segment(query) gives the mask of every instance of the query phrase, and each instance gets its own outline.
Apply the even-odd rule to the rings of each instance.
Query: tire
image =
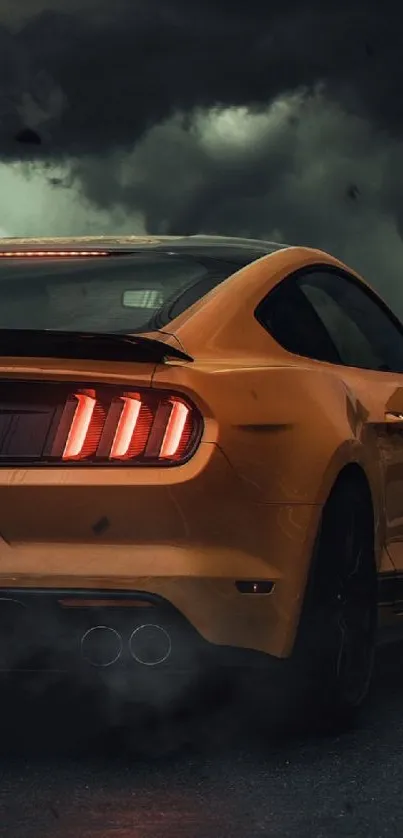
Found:
[[[351,725],[368,697],[373,673],[377,623],[377,573],[374,554],[374,532],[372,506],[365,480],[341,477],[335,486],[323,512],[320,530],[317,539],[297,638],[292,656],[289,660],[294,676],[294,696],[310,727],[323,730],[347,727]]]

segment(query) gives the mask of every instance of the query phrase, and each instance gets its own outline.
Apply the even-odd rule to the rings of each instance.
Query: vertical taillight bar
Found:
[[[76,394],[74,398],[77,400],[75,411],[62,456],[63,460],[74,459],[79,456],[83,449],[90,426],[96,404],[96,398],[85,394]]]
[[[127,396],[122,397],[123,406],[117,426],[115,434],[110,451],[109,458],[124,459],[128,454],[135,430],[141,408],[141,403],[140,399]]]
[[[171,410],[166,427],[159,454],[160,458],[172,458],[177,453],[185,426],[189,413],[189,408],[182,402],[176,400],[171,402]]]
[[[145,457],[150,458],[157,458],[159,455],[166,428],[171,414],[171,404],[168,402],[160,402],[156,411],[154,421],[152,425],[145,451]]]

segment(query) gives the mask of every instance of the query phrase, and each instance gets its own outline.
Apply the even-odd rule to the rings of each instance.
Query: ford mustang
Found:
[[[329,722],[351,720],[369,693],[376,641],[399,626],[403,608],[403,326],[377,294],[350,268],[322,251],[253,240],[218,237],[118,237],[0,240],[0,668],[4,671],[133,672],[199,670],[208,663],[286,676],[291,692]]]

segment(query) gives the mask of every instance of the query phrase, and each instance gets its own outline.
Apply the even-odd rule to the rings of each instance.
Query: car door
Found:
[[[376,436],[383,483],[386,532],[386,546],[390,557],[396,569],[403,570],[403,328],[399,322],[379,299],[350,275],[337,269],[322,268],[302,272],[296,280],[299,289],[315,311],[336,349],[340,359],[339,374],[363,404],[368,414],[366,421]]]

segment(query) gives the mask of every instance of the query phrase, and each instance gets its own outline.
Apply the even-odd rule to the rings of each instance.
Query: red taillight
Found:
[[[131,444],[134,437],[137,423],[141,409],[141,401],[139,397],[135,398],[128,396],[122,397],[123,405],[110,451],[109,458],[124,459],[129,456]]]
[[[62,460],[80,460],[96,453],[103,429],[105,420],[105,411],[103,407],[97,400],[94,391],[77,393],[67,401],[66,410],[70,417],[70,421],[68,433],[62,456]]]
[[[81,393],[74,396],[76,402],[71,424],[62,456],[62,459],[74,459],[79,458],[82,454],[91,424],[92,419],[97,402],[95,397]]]
[[[164,435],[160,451],[160,458],[171,458],[175,456],[179,449],[184,432],[187,418],[189,413],[189,408],[182,402],[171,400],[171,408]]]
[[[117,393],[113,391],[78,390],[66,399],[65,405],[54,429],[53,441],[48,448],[51,461],[76,462],[94,464],[121,463],[151,465],[155,463],[171,464],[184,462],[194,450],[201,433],[201,418],[195,407],[179,395],[161,394],[151,391]]]

